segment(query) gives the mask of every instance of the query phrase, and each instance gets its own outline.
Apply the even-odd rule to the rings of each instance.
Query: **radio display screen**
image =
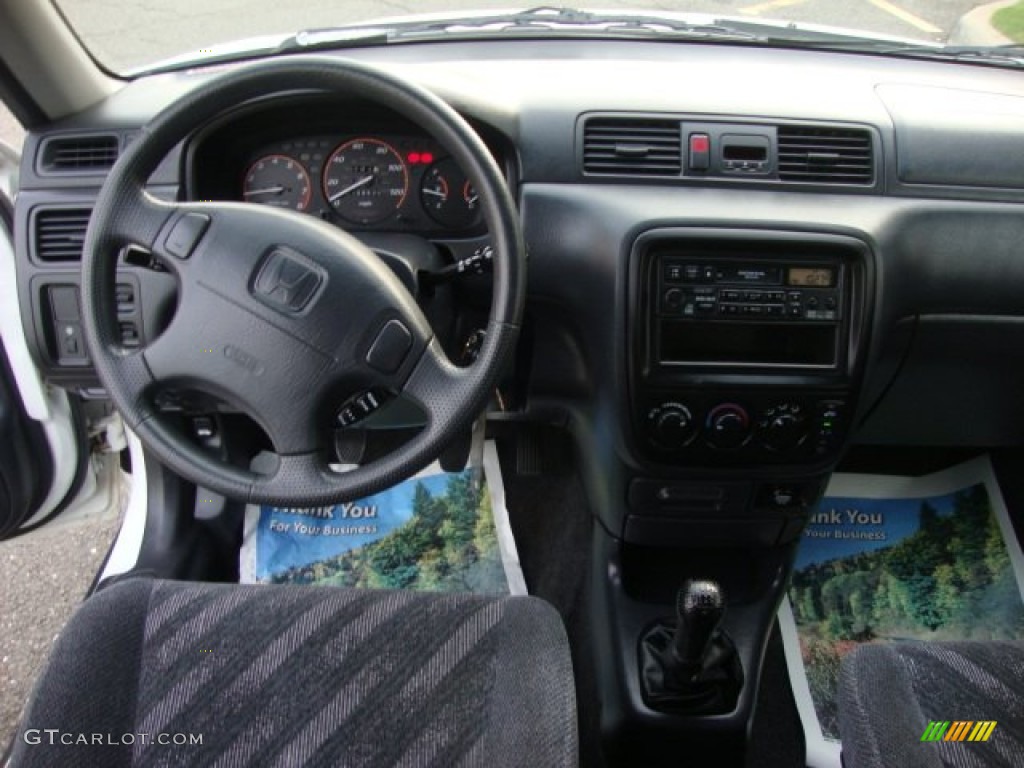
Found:
[[[816,268],[794,267],[787,270],[787,284],[791,286],[808,287],[833,287],[834,283],[834,270],[829,268]]]
[[[740,265],[728,264],[717,269],[716,274],[716,282],[723,283],[746,284],[780,284],[781,270],[776,267],[768,267],[760,265],[748,264]]]

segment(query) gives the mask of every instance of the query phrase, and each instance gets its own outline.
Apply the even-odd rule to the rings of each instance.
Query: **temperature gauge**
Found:
[[[452,158],[445,158],[433,164],[424,175],[420,188],[420,194],[422,205],[431,218],[441,225],[453,229],[467,228],[479,223],[479,197],[467,178]]]

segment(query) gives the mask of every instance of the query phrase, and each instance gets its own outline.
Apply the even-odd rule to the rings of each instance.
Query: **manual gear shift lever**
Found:
[[[682,669],[695,671],[700,668],[705,658],[712,638],[724,615],[725,603],[721,589],[716,582],[708,580],[690,580],[684,582],[677,592],[675,607],[676,611],[677,623],[671,646],[672,656]]]
[[[645,702],[652,708],[688,714],[714,714],[733,711],[743,683],[743,671],[733,642],[719,627],[725,612],[725,596],[716,581],[691,579],[684,582],[677,593],[675,605],[675,623],[668,619],[659,621],[649,627],[640,638],[640,677]]]

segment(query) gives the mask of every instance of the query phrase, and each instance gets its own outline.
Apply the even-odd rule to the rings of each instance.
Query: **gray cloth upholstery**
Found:
[[[926,768],[949,766],[960,768],[992,768],[1024,766],[1024,643],[994,642],[915,642],[865,645],[846,655],[841,666],[839,690],[839,721],[845,768],[873,768],[877,767]],[[950,741],[922,742],[921,738],[930,721],[997,721],[997,725],[987,742]]]
[[[86,601],[62,632],[23,718],[13,756],[13,766],[303,766],[575,766],[577,735],[574,687],[568,645],[558,613],[538,599],[280,586],[247,586],[132,580],[107,588]],[[119,743],[127,734],[194,734],[202,734],[202,744]],[[61,734],[103,734],[103,744],[65,745],[43,729],[58,729]]]

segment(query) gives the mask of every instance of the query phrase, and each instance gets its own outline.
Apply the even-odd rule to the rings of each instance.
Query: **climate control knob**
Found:
[[[804,442],[808,434],[806,419],[798,405],[784,404],[769,410],[759,423],[759,437],[764,446],[774,452],[784,452],[794,449]]]
[[[746,410],[740,405],[733,403],[724,403],[713,408],[708,414],[705,425],[706,438],[709,444],[714,448],[721,450],[733,450],[742,446],[748,439],[750,435],[750,418]]]
[[[672,449],[682,448],[689,442],[693,435],[693,421],[691,412],[685,405],[675,402],[665,402],[654,408],[648,414],[648,423],[651,436],[662,447]]]

